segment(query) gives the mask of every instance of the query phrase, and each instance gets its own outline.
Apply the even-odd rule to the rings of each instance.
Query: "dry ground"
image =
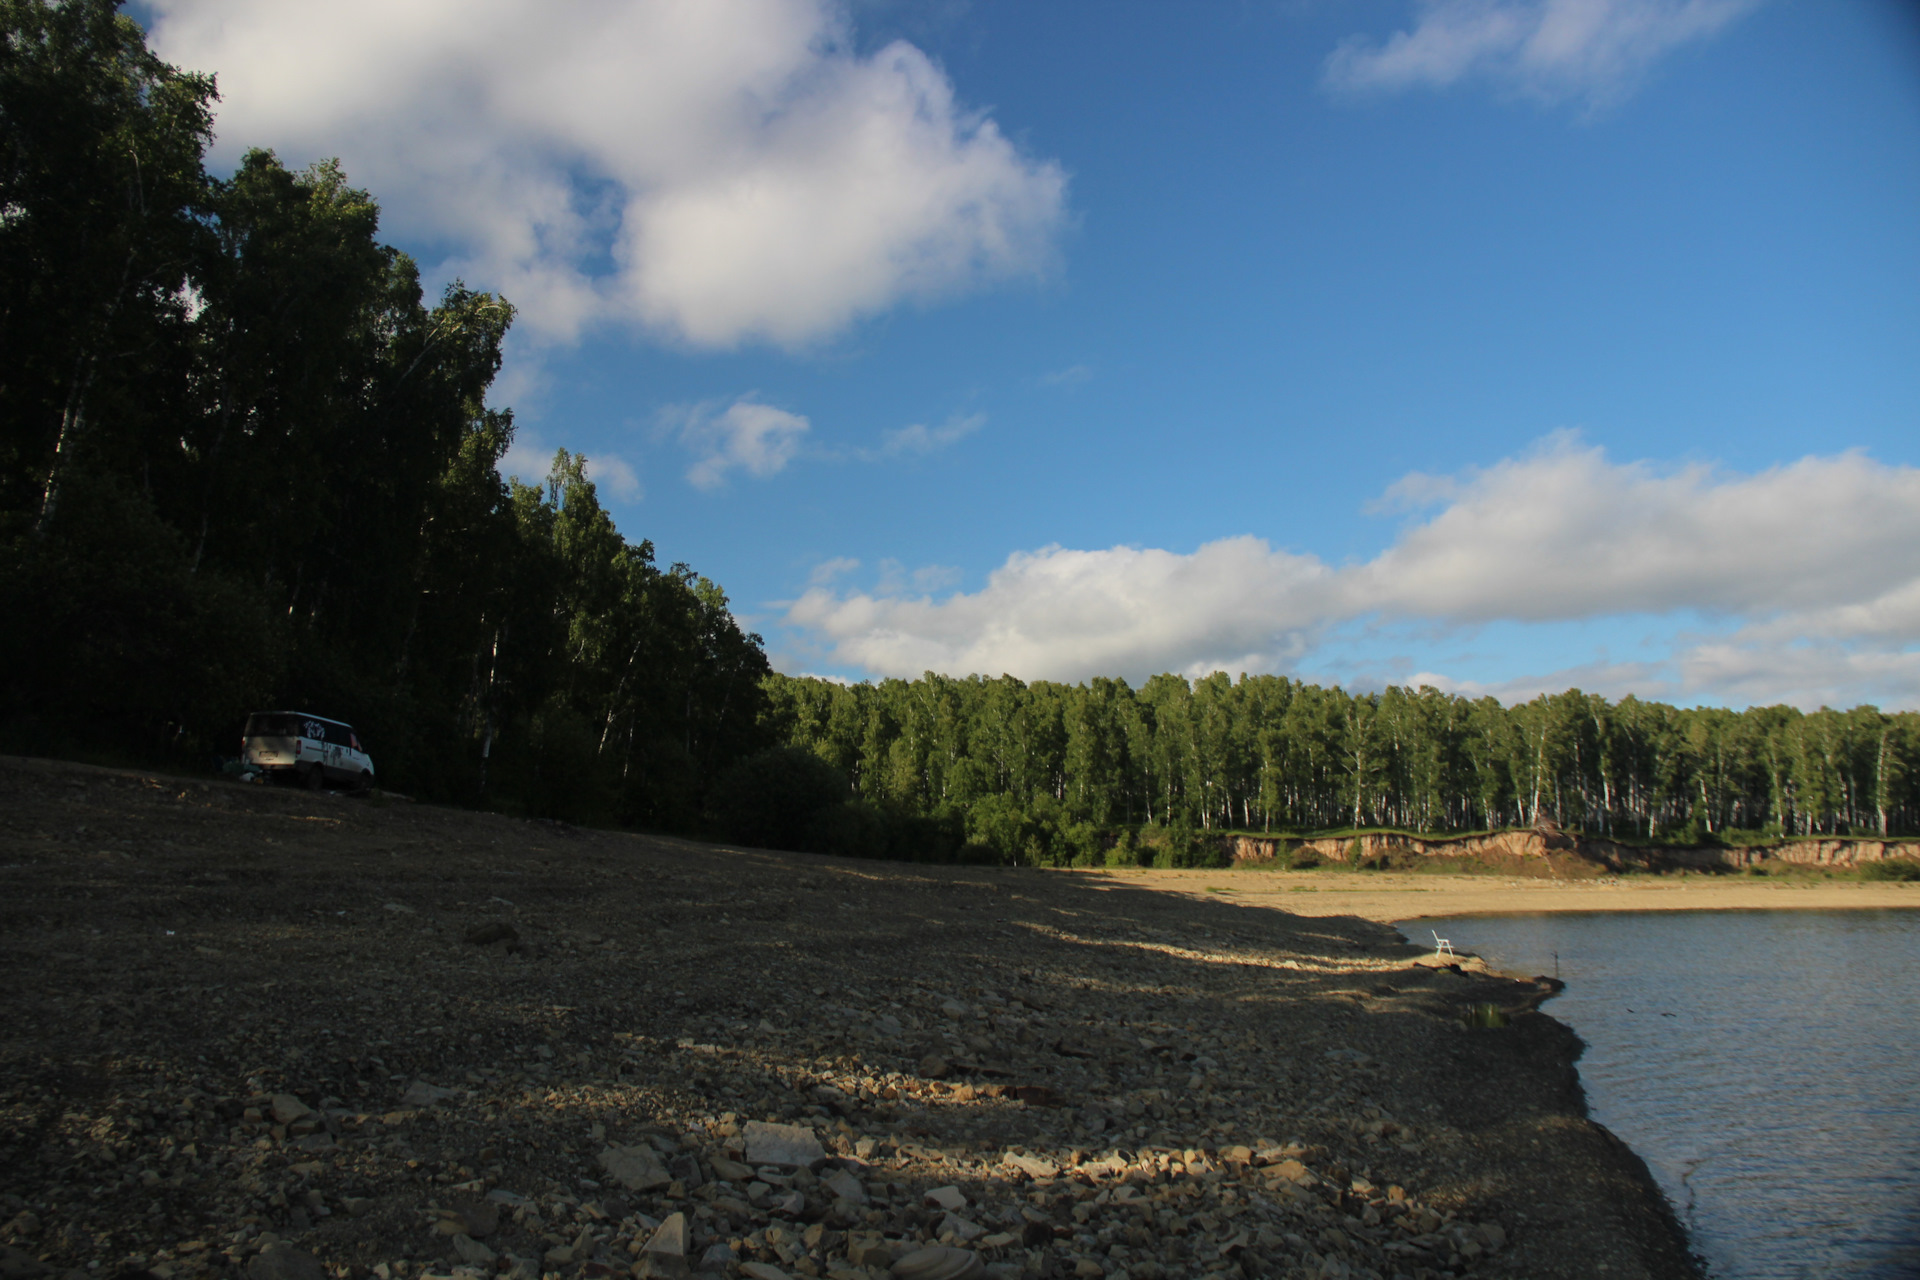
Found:
[[[1011,1277],[1675,1277],[1695,1274],[1677,1230],[1636,1157],[1583,1117],[1570,1032],[1536,1011],[1545,984],[1427,966],[1389,927],[1349,916],[1312,919],[1129,877],[855,862],[587,830],[428,807],[0,757],[0,1280],[56,1275],[256,1276],[344,1278],[503,1273],[515,1279],[705,1273],[877,1280],[896,1257],[936,1240],[962,1250],[946,1262]],[[750,1121],[802,1125],[826,1157],[799,1169],[746,1164]],[[1509,1010],[1511,1026],[1469,1030],[1462,1016],[1481,1002]]]

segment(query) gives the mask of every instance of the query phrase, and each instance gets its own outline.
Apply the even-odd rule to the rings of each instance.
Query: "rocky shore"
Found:
[[[1553,985],[1439,963],[1385,926],[1155,892],[1087,874],[854,862],[581,830],[480,814],[5,759],[0,781],[0,1279],[248,1276],[255,1280],[648,1277],[1184,1277],[1693,1276],[1683,1239],[1638,1159],[1583,1115],[1572,1034],[1535,1008]]]

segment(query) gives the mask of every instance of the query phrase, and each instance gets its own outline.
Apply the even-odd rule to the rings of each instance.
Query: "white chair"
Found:
[[[1457,954],[1454,950],[1450,940],[1440,937],[1436,931],[1431,931],[1436,943],[1436,956],[1457,959]]]

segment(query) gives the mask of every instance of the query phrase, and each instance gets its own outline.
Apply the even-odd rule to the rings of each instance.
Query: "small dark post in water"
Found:
[[[1554,950],[1553,955],[1555,966],[1555,978],[1557,982],[1560,978],[1560,971],[1558,953]]]

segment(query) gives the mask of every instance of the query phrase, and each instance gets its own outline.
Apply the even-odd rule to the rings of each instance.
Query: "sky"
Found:
[[[494,402],[515,409],[518,436],[502,470],[534,480],[559,447],[584,454],[620,530],[719,582],[780,670],[854,680],[935,672],[1047,679],[1266,671],[1357,689],[1420,684],[1511,701],[1569,687],[1691,704],[1920,707],[1920,6],[1877,0],[1228,0],[1200,4],[987,0],[332,0],[156,0],[132,6],[164,58],[219,77],[216,170],[258,145],[299,166],[332,155],[381,202],[383,236],[416,257],[435,288],[456,277],[509,298],[519,311]]]

